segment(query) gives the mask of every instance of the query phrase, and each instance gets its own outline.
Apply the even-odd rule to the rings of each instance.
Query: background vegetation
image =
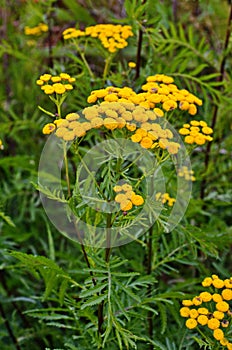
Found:
[[[112,85],[129,86],[138,91],[148,75],[163,73],[174,77],[177,85],[188,89],[202,99],[201,117],[215,129],[214,142],[209,146],[196,148],[191,156],[192,165],[197,179],[193,185],[192,197],[186,214],[179,226],[169,234],[164,234],[162,227],[152,236],[152,261],[148,262],[149,236],[142,237],[140,242],[133,242],[114,250],[111,263],[113,316],[103,349],[174,349],[215,349],[215,344],[201,338],[196,331],[189,332],[184,326],[184,321],[179,315],[181,300],[190,298],[201,290],[200,283],[205,277],[215,273],[224,279],[232,276],[232,232],[231,205],[232,199],[231,178],[232,162],[231,157],[232,141],[231,134],[232,122],[231,73],[232,69],[231,48],[231,5],[229,1],[205,0],[167,0],[83,1],[1,0],[0,53],[1,60],[0,73],[0,137],[4,147],[0,152],[0,347],[5,350],[50,349],[101,349],[97,327],[96,304],[100,303],[98,289],[93,289],[80,245],[61,235],[48,220],[41,204],[39,195],[32,183],[36,183],[39,158],[45,143],[42,127],[49,121],[49,117],[38,109],[38,104],[54,111],[54,107],[41,92],[35,82],[42,73],[65,71],[76,78],[75,90],[64,105],[64,112],[79,110],[88,105],[86,99],[92,90]],[[105,58],[96,49],[90,47],[85,54],[95,76],[90,76],[83,62],[72,47],[63,42],[62,33],[64,29],[76,25],[81,29],[99,23],[115,23],[132,25],[134,35],[126,48],[118,52],[105,79],[101,78]],[[107,278],[103,250],[86,249],[96,268],[91,270],[104,282]],[[23,28],[37,26],[40,22],[47,23],[49,30],[38,36],[26,35]],[[128,70],[129,60],[137,63],[136,69]]]

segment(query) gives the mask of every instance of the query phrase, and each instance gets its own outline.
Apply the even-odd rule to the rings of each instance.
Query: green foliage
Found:
[[[215,273],[225,278],[231,277],[232,258],[231,253],[232,238],[231,205],[232,201],[231,180],[231,127],[232,123],[231,112],[231,39],[225,49],[225,37],[229,12],[228,2],[180,1],[127,0],[123,2],[111,1],[33,1],[5,1],[1,8],[2,15],[0,53],[0,139],[4,147],[0,148],[0,348],[4,350],[30,350],[32,345],[34,350],[144,349],[179,350],[206,349],[221,350],[221,345],[216,349],[214,339],[204,338],[196,329],[189,331],[179,313],[181,300],[190,298],[202,290],[199,284],[205,277]],[[35,82],[42,73],[55,74],[65,71],[76,78],[74,89],[62,104],[62,115],[85,108],[91,91],[112,85],[130,87],[139,93],[147,76],[162,73],[173,76],[178,87],[186,88],[203,100],[203,106],[199,108],[199,118],[214,126],[214,140],[208,149],[204,146],[189,150],[196,180],[193,184],[192,195],[186,213],[174,230],[168,232],[167,222],[171,208],[164,208],[151,229],[128,244],[110,250],[83,245],[80,238],[79,245],[61,235],[46,218],[39,193],[68,207],[71,212],[80,214],[81,219],[98,227],[106,223],[110,216],[85,206],[85,201],[93,200],[91,190],[92,173],[83,182],[74,180],[82,158],[91,147],[110,135],[94,131],[89,133],[81,144],[69,149],[71,186],[71,194],[69,198],[64,168],[61,172],[61,189],[53,190],[37,182],[39,160],[46,140],[40,131],[45,124],[51,122],[57,110],[51,100],[42,94]],[[128,42],[128,47],[112,55],[93,39],[77,48],[62,41],[62,31],[69,27],[83,28],[100,22],[132,25],[134,35]],[[108,159],[103,161],[95,178],[99,194],[99,205],[114,195],[112,188],[115,184],[116,153],[120,150],[112,149]],[[133,221],[147,228],[143,215],[138,208],[114,221],[124,234],[131,235],[126,225]],[[35,27],[41,22],[48,24],[49,30],[40,36],[26,36],[24,30],[25,26]],[[141,177],[139,170],[123,164],[121,176],[136,185],[136,178]],[[164,177],[168,178],[167,188],[175,195],[176,187],[171,166],[168,161],[163,164]],[[193,118],[186,113],[173,114],[169,120],[177,130]],[[152,199],[146,207],[152,217],[156,217],[161,207]],[[39,176],[55,184],[60,180],[45,172]],[[145,182],[139,180],[136,188],[141,194],[145,193]],[[136,69],[127,68],[129,61],[137,62]],[[79,190],[83,186],[86,197],[82,197]],[[141,52],[137,45],[141,37]]]

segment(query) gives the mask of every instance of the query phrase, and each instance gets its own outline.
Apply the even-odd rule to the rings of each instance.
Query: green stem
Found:
[[[152,269],[152,257],[153,253],[152,246],[152,242],[153,226],[149,229],[148,233],[147,242],[147,275],[151,275]],[[152,340],[153,336],[153,322],[152,315],[153,317],[152,311],[149,310],[147,315],[148,329],[148,333],[151,340]],[[147,288],[148,299],[150,297],[151,297],[152,290],[152,286],[150,283]],[[153,348],[153,346],[154,345],[150,344],[150,350],[154,349]]]
[[[89,65],[87,61],[84,53],[80,48],[78,44],[78,41],[77,43],[75,39],[73,42],[75,47],[76,47],[76,49],[80,56],[84,64],[88,71],[91,78],[94,79],[94,74]]]
[[[79,51],[79,53],[88,71],[91,78],[94,79],[94,75],[87,61],[83,52]]]
[[[63,146],[64,161],[65,165],[65,172],[67,185],[68,193],[68,197],[69,199],[71,195],[70,182],[69,173],[68,166],[67,151],[66,147],[66,143],[64,141]]]
[[[106,59],[105,61],[105,65],[103,73],[103,81],[105,81],[109,72],[110,65],[113,57],[113,55],[109,55]]]
[[[109,265],[110,255],[111,249],[110,244],[111,246],[111,239],[110,234],[111,234],[110,230],[112,226],[112,215],[110,212],[107,216],[106,231],[106,242],[105,259],[106,265],[110,266]],[[98,331],[99,335],[102,335],[103,333],[103,329],[104,315],[103,317],[104,309],[104,301],[102,301],[98,306]]]

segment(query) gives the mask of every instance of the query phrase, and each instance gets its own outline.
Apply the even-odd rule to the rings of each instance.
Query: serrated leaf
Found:
[[[14,223],[11,218],[4,213],[5,212],[0,212],[0,218],[2,218],[8,225],[12,227],[16,227]]]
[[[107,298],[108,294],[106,292],[105,294],[91,298],[86,302],[81,305],[81,310],[85,309],[86,307],[95,305],[99,304]]]
[[[87,290],[82,290],[80,294],[80,298],[84,298],[90,296],[91,296],[100,292],[105,288],[107,287],[108,283],[104,283],[104,284],[97,286],[94,287]]]

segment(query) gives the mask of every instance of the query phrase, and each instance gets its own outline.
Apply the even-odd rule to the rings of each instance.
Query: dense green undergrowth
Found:
[[[0,9],[2,18],[1,27],[0,143],[0,348],[4,350],[54,349],[116,349],[160,350],[193,349],[230,349],[230,345],[213,333],[215,329],[199,325],[188,330],[180,311],[182,300],[192,299],[205,290],[201,283],[207,277],[215,275],[224,281],[232,276],[231,168],[232,127],[231,108],[231,5],[226,1],[152,1],[129,0],[121,1],[64,1],[2,0]],[[175,180],[175,169],[172,163],[177,155],[172,156],[154,140],[151,152],[161,164],[167,192],[175,199],[180,192],[179,204],[183,211],[180,222],[169,232],[167,224],[172,208],[166,204],[160,209],[159,196],[150,200],[148,213],[158,219],[140,235],[136,235],[126,244],[117,244],[112,248],[86,244],[81,238],[71,240],[54,226],[47,215],[41,201],[40,193],[68,206],[68,215],[73,211],[86,222],[109,228],[117,224],[123,229],[129,222],[138,221],[137,230],[145,226],[139,205],[116,215],[113,222],[110,216],[98,214],[98,210],[84,208],[81,195],[81,175],[77,173],[83,156],[95,145],[104,140],[114,140],[120,137],[131,139],[133,129],[107,127],[88,131],[81,139],[75,140],[67,155],[70,162],[62,172],[61,182],[64,193],[50,190],[49,185],[57,182],[49,173],[42,174],[48,181],[48,187],[38,182],[38,168],[44,146],[49,136],[42,133],[44,126],[71,113],[76,113],[101,102],[105,98],[107,89],[129,87],[138,101],[146,79],[161,73],[173,79],[178,88],[187,90],[203,102],[194,116],[177,106],[172,110],[159,105],[159,110],[163,109],[169,124],[161,124],[162,128],[172,127],[186,148],[196,180],[192,182],[189,201],[185,207],[185,195]],[[114,150],[109,151],[111,162],[103,159],[96,181],[101,198],[111,200],[118,180],[129,181],[135,188],[136,194],[146,199],[146,185],[140,167],[113,160]],[[130,27],[133,35],[126,37],[127,45],[110,52],[98,38],[83,35],[72,41],[64,39],[62,34],[65,29],[75,27],[83,32],[88,28],[103,23]],[[200,144],[184,143],[185,136],[177,134],[180,128],[193,120],[204,121],[213,131],[213,141]],[[40,89],[39,77],[47,73],[57,77],[63,72],[74,78],[73,89],[57,95],[46,93]],[[229,317],[229,326],[221,327],[228,342],[232,343],[231,316],[226,309],[224,317]],[[96,101],[89,99],[94,90],[101,92]],[[126,169],[120,179],[120,165]],[[86,181],[84,189],[86,195],[89,185]],[[214,294],[212,283],[207,290]],[[150,183],[159,184],[154,176]],[[110,100],[116,89],[108,94]],[[67,182],[67,169],[71,178]],[[85,178],[90,181],[91,173]],[[59,130],[57,123],[53,130]],[[38,27],[41,22],[45,27]]]

